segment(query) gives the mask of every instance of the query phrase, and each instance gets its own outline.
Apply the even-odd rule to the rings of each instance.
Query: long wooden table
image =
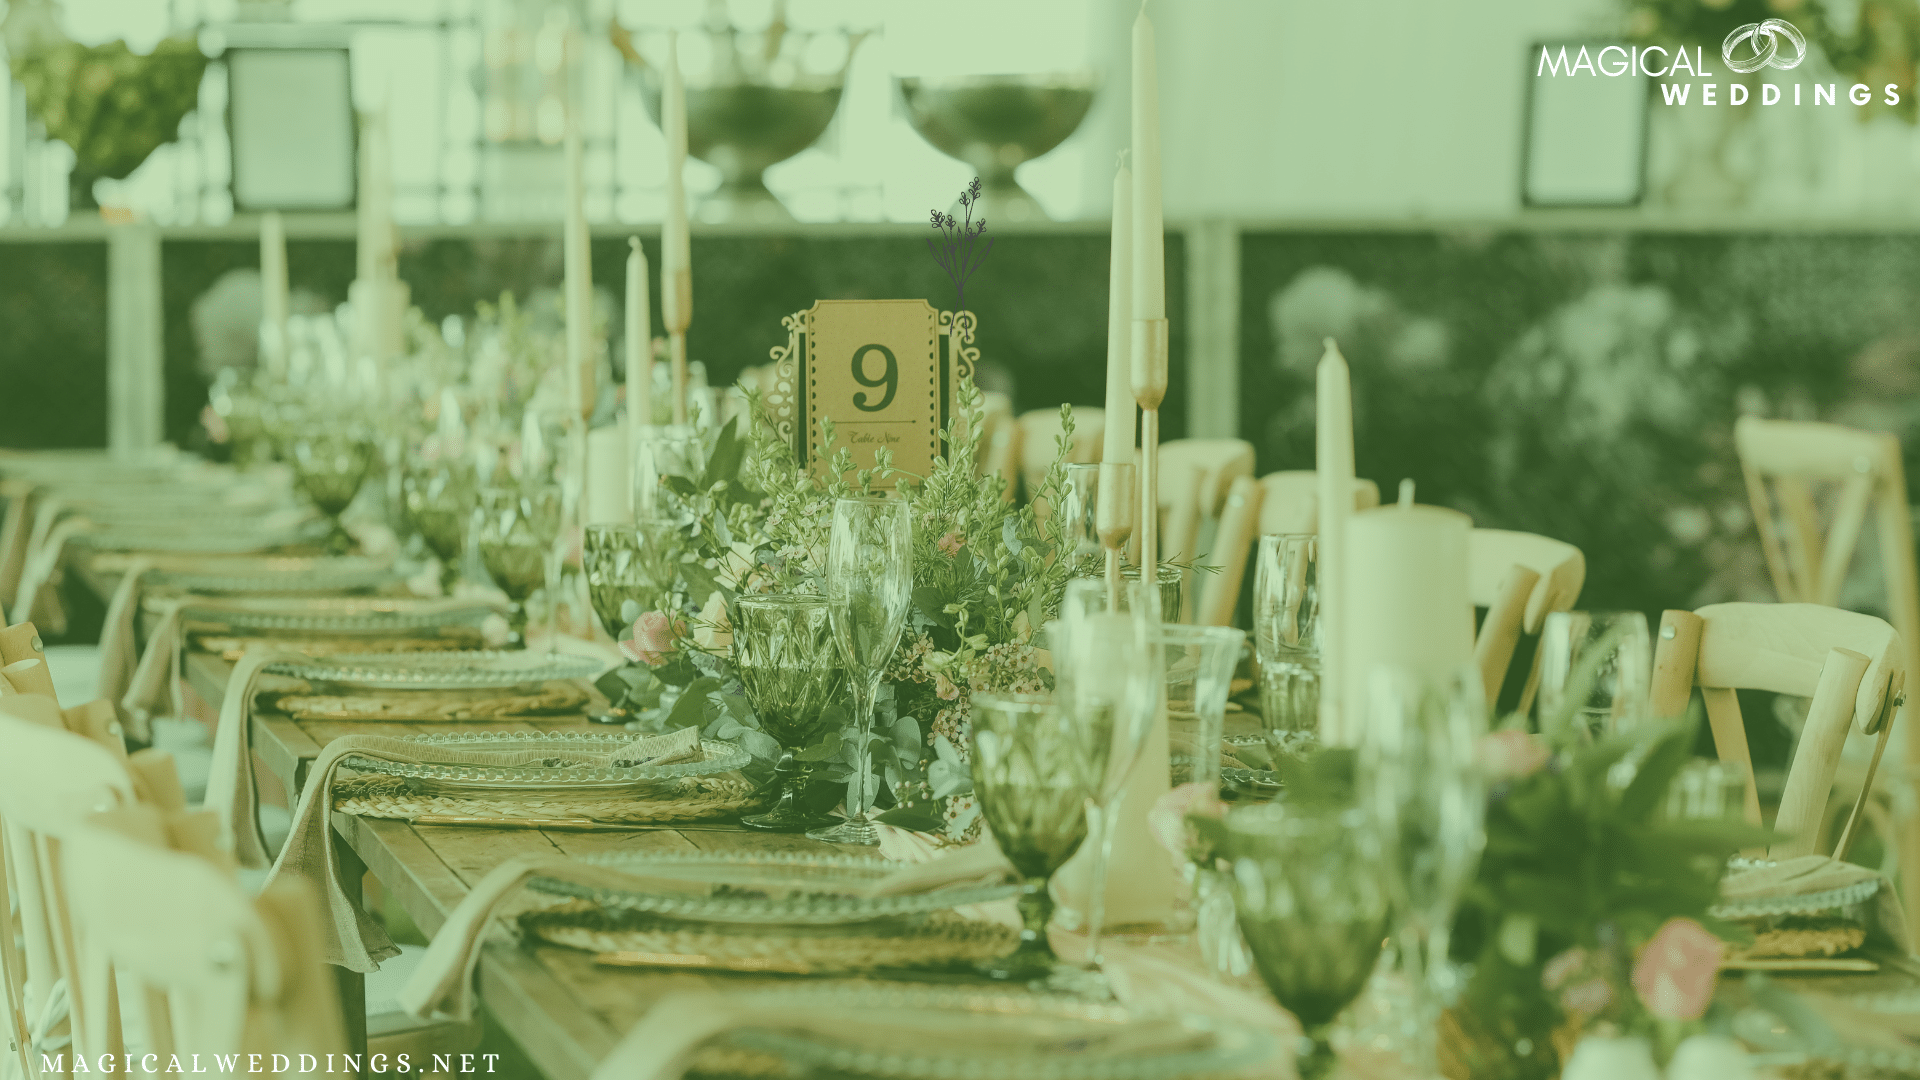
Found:
[[[740,850],[821,852],[829,847],[797,835],[773,834],[716,824],[598,832],[428,825],[334,814],[333,827],[352,859],[340,868],[359,881],[357,865],[371,871],[425,935],[434,936],[474,882],[506,858],[529,852],[561,852],[569,855]],[[555,1080],[583,1079],[655,1002],[677,992],[774,983],[766,976],[696,973],[597,966],[587,952],[539,943],[515,944],[493,939],[483,946],[478,971],[478,992],[493,1018],[511,1035],[544,1075]],[[417,723],[296,721],[277,713],[255,712],[250,730],[257,760],[296,797],[309,766],[326,742],[345,734],[398,734],[468,730],[543,730],[587,726],[584,716],[450,723]],[[190,688],[217,710],[233,665],[218,656],[190,653],[185,666]]]

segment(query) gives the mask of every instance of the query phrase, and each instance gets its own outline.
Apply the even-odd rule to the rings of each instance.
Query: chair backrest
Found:
[[[1252,478],[1255,454],[1251,443],[1238,439],[1178,439],[1160,445],[1158,492],[1159,510],[1159,558],[1161,562],[1201,561],[1224,567],[1237,558],[1243,565],[1253,536],[1249,530],[1244,543],[1224,548],[1205,534],[1210,523],[1217,534],[1220,516],[1228,507],[1229,496],[1238,480]],[[1189,578],[1183,591],[1184,607],[1180,621],[1188,621],[1196,614],[1200,601],[1195,588],[1197,582]],[[1208,590],[1218,592],[1218,580]],[[1234,596],[1238,595],[1237,575]]]
[[[1309,534],[1318,532],[1318,476],[1313,470],[1292,470],[1269,473],[1258,480],[1263,490],[1259,534]],[[1379,488],[1372,480],[1355,478],[1353,510],[1372,509],[1380,504]]]
[[[1469,536],[1469,594],[1474,606],[1487,609],[1475,642],[1475,657],[1489,702],[1497,702],[1521,634],[1538,635],[1548,613],[1573,609],[1584,585],[1585,562],[1583,553],[1573,545],[1536,534],[1475,528]],[[1531,704],[1540,676],[1540,654],[1536,649],[1531,670],[1522,689],[1518,707],[1523,714]]]
[[[1015,422],[1018,426],[1019,475],[1028,494],[1038,489],[1057,452],[1057,442],[1062,432],[1059,408],[1030,411],[1020,415]],[[1100,461],[1104,431],[1104,409],[1075,407],[1073,413],[1075,428],[1067,459],[1069,463]]]
[[[1683,714],[1694,686],[1700,687],[1719,758],[1746,777],[1746,818],[1758,824],[1760,815],[1751,762],[1736,690],[1763,690],[1813,699],[1789,773],[1774,828],[1787,836],[1771,850],[1776,859],[1814,852],[1842,748],[1849,729],[1878,737],[1872,763],[1834,854],[1844,859],[1853,839],[1907,679],[1906,650],[1900,635],[1883,619],[1821,605],[1728,603],[1692,611],[1665,611],[1656,644],[1650,708],[1655,717]]]
[[[123,759],[101,743],[69,729],[70,721],[50,696],[15,693],[0,699],[0,828],[5,834],[7,886],[19,899],[25,949],[9,958],[8,975],[20,981],[8,994],[26,1014],[18,1018],[34,1029],[30,1041],[41,1042],[55,1033],[46,1005],[59,982],[65,982],[73,1049],[90,1056],[120,1053],[119,1013],[110,970],[84,965],[69,903],[71,891],[64,886],[59,872],[61,843],[89,814],[131,804],[135,798],[133,782]]]
[[[1011,398],[1003,392],[985,391],[982,396],[983,430],[976,460],[976,470],[982,475],[997,475],[1005,482],[1001,498],[1010,502],[1017,498],[1021,475],[1022,426],[1015,419]]]
[[[124,982],[147,992],[147,1001],[173,1003],[148,1016],[150,1038],[167,1040],[184,1061],[191,1052],[211,1061],[217,1055],[269,1052],[296,1058],[301,1052],[323,1057],[345,1049],[340,1012],[318,948],[319,905],[309,883],[281,878],[257,899],[248,899],[229,869],[172,846],[159,809],[141,805],[90,817],[65,843],[63,872],[72,892],[75,916],[91,956],[119,973]]]
[[[32,484],[22,480],[0,480],[0,499],[4,499],[4,508],[0,510],[0,608],[12,603],[24,570],[35,507],[35,490]]]

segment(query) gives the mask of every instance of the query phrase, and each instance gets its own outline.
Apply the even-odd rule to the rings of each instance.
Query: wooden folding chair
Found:
[[[0,480],[0,500],[4,500],[4,507],[0,511],[0,607],[9,606],[17,592],[24,572],[35,508],[35,487],[24,480]]]
[[[117,1001],[110,969],[83,964],[66,890],[59,873],[60,843],[87,814],[133,803],[134,783],[123,759],[102,743],[69,730],[71,723],[51,697],[33,693],[0,696],[0,837],[4,837],[6,882],[20,904],[24,948],[15,954],[9,929],[6,960],[14,1027],[22,1048],[30,1050],[27,1075],[40,1075],[39,1054],[61,1038],[63,1021],[52,1006],[63,988],[67,1004],[64,1031],[71,1036],[70,1051],[92,1057],[123,1052]]]
[[[983,431],[976,460],[976,469],[980,475],[998,475],[1005,483],[1001,497],[1010,503],[1017,498],[1021,475],[1022,426],[1015,419],[1011,398],[1002,392],[986,391],[983,395]]]
[[[1538,635],[1548,613],[1573,609],[1584,584],[1585,563],[1582,551],[1570,544],[1535,534],[1475,528],[1469,537],[1469,591],[1474,606],[1487,609],[1475,641],[1475,658],[1489,703],[1497,703],[1521,635]],[[1540,679],[1540,654],[1537,649],[1517,707],[1522,714],[1530,707]]]
[[[1905,643],[1907,669],[1920,669],[1920,588],[1900,444],[1897,436],[1822,423],[1746,418],[1735,423],[1735,442],[1770,575],[1781,601],[1837,605],[1870,510],[1874,518],[1877,543],[1886,589],[1886,615]],[[1896,853],[1896,872],[1903,897],[1920,897],[1920,807],[1912,795],[1891,799],[1887,812],[1894,824],[1888,840]],[[1888,767],[1893,785],[1911,787],[1920,777],[1920,739],[1903,730],[1903,746]],[[1920,934],[1920,902],[1908,904],[1909,931]],[[1828,526],[1821,530],[1821,502],[1831,500]]]
[[[1832,855],[1844,860],[1858,834],[1876,770],[1890,734],[1907,677],[1905,644],[1890,624],[1875,617],[1820,605],[1728,603],[1692,611],[1665,611],[1657,639],[1650,705],[1653,716],[1682,716],[1695,686],[1700,688],[1719,758],[1744,776],[1746,820],[1757,825],[1762,818],[1736,690],[1763,690],[1813,699],[1775,821],[1775,829],[1787,837],[1771,849],[1772,858],[1792,857],[1817,851],[1842,747],[1851,728],[1877,737],[1873,758]]]
[[[1259,478],[1262,494],[1259,534],[1263,535],[1276,534],[1309,534],[1318,532],[1318,476],[1312,469],[1273,472]],[[1355,478],[1353,510],[1377,508],[1380,501],[1379,489],[1372,480]]]
[[[1243,575],[1255,517],[1243,516],[1245,543],[1224,547],[1206,535],[1210,524],[1216,534],[1235,482],[1252,477],[1254,462],[1253,444],[1237,439],[1180,439],[1161,444],[1160,450],[1159,509],[1161,562],[1201,561],[1224,567],[1238,557]],[[1183,591],[1184,608],[1178,621],[1189,621],[1197,612],[1196,582],[1189,578]],[[1210,591],[1223,598],[1216,581]],[[1238,598],[1238,582],[1236,574],[1233,597]],[[1242,500],[1255,498],[1242,490]],[[1239,509],[1250,509],[1244,501]]]
[[[320,904],[310,883],[282,877],[256,899],[245,896],[227,867],[173,847],[162,813],[144,805],[94,815],[72,832],[63,848],[63,869],[87,952],[97,965],[111,965],[125,981],[144,990],[147,1052],[198,1056],[211,1063],[218,1056],[260,1054],[265,1065],[282,1055],[292,1068],[281,1075],[302,1073],[300,1055],[323,1061],[347,1049],[335,988],[318,949]]]

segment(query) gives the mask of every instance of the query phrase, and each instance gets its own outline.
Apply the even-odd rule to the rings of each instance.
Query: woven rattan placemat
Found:
[[[408,820],[424,815],[489,818],[582,819],[608,823],[688,821],[730,816],[759,807],[770,794],[736,772],[652,782],[637,788],[607,790],[558,788],[550,791],[487,792],[435,790],[429,782],[400,777],[370,774],[336,779],[333,785],[334,809],[347,815]]]

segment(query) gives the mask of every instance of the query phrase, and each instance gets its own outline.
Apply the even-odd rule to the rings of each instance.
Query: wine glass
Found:
[[[1548,614],[1542,630],[1540,712],[1543,722],[1556,723],[1564,717],[1594,738],[1625,732],[1648,716],[1653,647],[1646,617],[1642,612],[1598,611],[1568,611]],[[1577,674],[1590,666],[1592,673],[1585,696],[1574,701],[1570,696],[1583,680]]]
[[[1260,670],[1262,728],[1272,757],[1305,754],[1317,740],[1321,646],[1317,588],[1317,537],[1313,534],[1269,534],[1261,537],[1257,548],[1253,608],[1255,650]]]
[[[352,502],[365,479],[373,460],[373,446],[363,433],[349,423],[309,426],[293,434],[288,445],[296,486],[329,519],[331,528],[325,545],[331,554],[343,554],[351,549],[353,540],[341,524],[340,516]]]
[[[441,592],[450,594],[457,579],[475,504],[475,479],[471,468],[464,461],[417,463],[403,475],[403,495],[409,520],[440,563]]]
[[[1099,793],[1114,741],[1113,710],[1077,712],[1059,707],[1049,695],[974,693],[971,697],[971,769],[975,796],[996,844],[1024,881],[1018,903],[1023,925],[1017,950],[983,967],[986,974],[995,979],[1026,981],[1043,980],[1062,967],[1046,935],[1054,905],[1047,886],[1054,872],[1076,852],[1088,833],[1087,801]]]
[[[824,596],[791,594],[736,597],[733,618],[733,662],[763,730],[781,744],[783,753],[774,770],[782,785],[777,804],[767,813],[741,818],[742,825],[769,831],[796,831],[824,824],[821,815],[805,812],[797,801],[811,770],[793,756],[820,734],[828,719],[827,708],[842,674],[832,661],[835,649],[828,602]]]
[[[1150,642],[1150,634],[1160,626],[1159,592],[1131,582],[1122,592],[1124,612],[1111,611],[1106,583],[1093,578],[1068,582],[1058,618],[1047,627],[1061,709],[1083,726],[1107,728],[1112,732],[1106,766],[1084,806],[1095,844],[1088,875],[1085,917],[1089,959],[1097,969],[1101,961],[1100,941],[1105,917],[1106,874],[1111,858],[1114,833],[1129,779],[1148,744],[1164,704],[1163,667]]]
[[[587,582],[590,604],[607,632],[618,640],[645,610],[660,609],[668,578],[660,557],[663,549],[645,542],[643,531],[637,525],[603,524],[587,525],[583,539],[582,568]]]
[[[558,489],[525,491],[518,485],[485,487],[480,493],[481,522],[476,538],[482,561],[492,580],[509,597],[509,647],[525,649],[528,618],[525,601],[546,581],[547,559],[554,544],[546,522],[558,520]]]
[[[1261,979],[1277,1001],[1300,1021],[1304,1032],[1297,1074],[1304,1080],[1326,1076],[1336,1062],[1328,1038],[1332,1024],[1365,987],[1380,956],[1392,913],[1378,828],[1363,811],[1350,806],[1273,802],[1238,806],[1227,813],[1225,853],[1232,864],[1232,889],[1239,925]]]
[[[902,633],[912,591],[910,556],[911,527],[908,503],[903,500],[880,498],[843,498],[835,503],[825,574],[825,588],[833,634],[853,695],[858,749],[846,799],[846,822],[806,833],[812,839],[876,846],[879,836],[870,819],[876,784],[868,751],[878,686]]]
[[[1406,1054],[1419,1077],[1439,1076],[1437,1033],[1443,1002],[1453,985],[1447,955],[1454,910],[1471,881],[1484,846],[1485,784],[1477,764],[1477,746],[1489,726],[1483,686],[1477,669],[1463,668],[1437,680],[1405,669],[1381,666],[1370,674],[1367,722],[1362,734],[1356,778],[1360,802],[1378,826],[1388,871],[1387,881],[1398,916],[1399,959],[1413,991],[1413,1008],[1404,1025]]]

